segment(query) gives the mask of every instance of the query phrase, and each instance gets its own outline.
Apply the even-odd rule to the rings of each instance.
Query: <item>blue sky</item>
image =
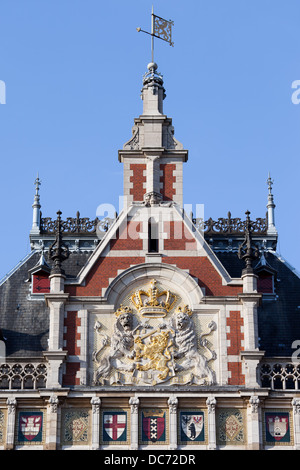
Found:
[[[118,211],[118,201],[123,189],[122,166],[118,161],[117,152],[130,137],[134,118],[142,113],[140,94],[143,74],[151,57],[150,37],[136,31],[136,26],[149,31],[152,4],[157,15],[174,21],[173,37],[175,48],[157,39],[155,46],[155,59],[163,76],[167,95],[163,112],[173,119],[176,137],[189,151],[189,160],[184,169],[184,204],[205,204],[205,218],[226,217],[229,210],[233,217],[243,217],[248,208],[253,218],[265,216],[267,200],[267,179],[269,170],[274,181],[274,194],[276,206],[276,224],[279,234],[278,252],[300,271],[298,195],[300,140],[300,105],[292,103],[292,83],[300,78],[300,0],[205,0],[159,0],[155,2],[144,0],[2,0],[0,10],[0,79],[6,84],[6,104],[0,104],[0,146],[1,164],[0,183],[2,227],[0,233],[0,279],[30,251],[29,232],[31,227],[35,177],[38,171],[42,182],[41,199],[43,216],[54,217],[59,208],[65,218],[75,216],[78,209],[82,216],[94,218],[98,206],[103,203],[113,204]]]

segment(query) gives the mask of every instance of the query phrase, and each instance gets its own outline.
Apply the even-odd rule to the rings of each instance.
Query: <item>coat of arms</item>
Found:
[[[43,414],[39,412],[21,412],[19,416],[19,422],[18,439],[20,442],[33,441],[42,441],[42,432]]]
[[[115,323],[108,325],[97,320],[94,327],[97,347],[93,353],[93,361],[95,362],[93,384],[125,385],[140,385],[181,384],[210,385],[215,383],[215,374],[209,362],[216,360],[216,353],[211,349],[212,343],[206,338],[218,328],[214,321],[209,322],[206,330],[197,332],[192,316],[193,312],[188,305],[178,306],[179,296],[157,283],[154,278],[150,283],[150,288],[143,288],[135,290],[126,300],[129,305],[121,303],[115,313]],[[208,352],[208,357],[203,353]]]
[[[204,412],[182,412],[180,417],[181,433],[181,441],[204,441]]]
[[[142,411],[142,440],[145,441],[157,442],[158,441],[165,441],[165,412],[162,410],[156,410],[150,409],[152,410]]]
[[[126,441],[126,436],[127,416],[126,412],[104,412],[103,417],[103,439],[110,441]]]
[[[276,441],[289,442],[290,438],[289,427],[289,413],[266,413],[266,435],[267,441],[272,442]]]

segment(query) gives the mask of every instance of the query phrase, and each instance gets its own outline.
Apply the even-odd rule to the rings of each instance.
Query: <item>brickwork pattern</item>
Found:
[[[110,278],[114,278],[118,275],[118,270],[124,270],[128,268],[132,265],[140,264],[145,262],[145,257],[132,257],[128,256],[126,257],[100,257],[90,271],[87,276],[85,281],[85,285],[76,286],[66,285],[64,290],[71,295],[76,296],[102,296],[102,289],[108,287]]]
[[[230,315],[227,319],[227,327],[229,330],[227,333],[227,339],[229,342],[227,349],[227,354],[234,356],[239,356],[240,352],[244,350],[242,343],[244,339],[244,334],[241,330],[244,324],[244,320],[241,317],[240,311],[230,311]],[[245,385],[245,377],[242,373],[242,365],[240,361],[236,361],[232,362],[228,361],[228,371],[230,372],[229,385]]]
[[[133,221],[129,221],[123,229],[121,227],[121,232],[117,231],[116,239],[110,241],[110,250],[143,250],[143,241],[140,237],[141,226],[141,222]]]
[[[209,296],[236,296],[237,294],[242,292],[242,286],[230,286],[222,285],[222,279],[221,277],[207,257],[195,257],[197,256],[189,257],[190,256],[182,257],[173,257],[163,258],[163,262],[175,265],[179,268],[185,270],[189,270],[190,275],[198,279],[199,286],[205,288],[205,294]]]
[[[130,177],[130,182],[133,183],[133,187],[130,189],[130,193],[133,197],[133,201],[143,201],[143,198],[146,191],[146,188],[144,187],[144,183],[146,183],[146,178],[144,175],[144,170],[146,170],[146,165],[144,164],[131,164],[129,169],[133,171],[133,176]]]
[[[174,164],[168,163],[170,164],[160,164],[160,169],[163,173],[164,174],[160,177],[160,181],[162,184],[161,193],[163,196],[163,200],[166,201],[171,201],[176,193],[176,191],[174,187],[174,183],[176,182],[176,178],[173,174],[173,173],[176,169],[176,165]]]

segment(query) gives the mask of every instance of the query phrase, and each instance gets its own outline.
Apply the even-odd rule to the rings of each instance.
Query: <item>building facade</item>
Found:
[[[188,161],[188,152],[175,137],[172,122],[163,112],[165,93],[163,81],[155,63],[150,63],[143,78],[142,93],[143,113],[134,120],[131,137],[119,152],[118,157],[124,171],[124,209],[113,218],[91,220],[80,215],[63,219],[59,210],[56,220],[41,217],[39,178],[35,182],[32,229],[30,233],[31,253],[0,282],[0,448],[5,449],[186,450],[208,449],[300,449],[300,367],[297,358],[299,332],[300,277],[276,252],[278,234],[275,225],[272,180],[268,178],[267,216],[253,221],[247,210],[244,220],[232,217],[204,220],[200,214],[188,214],[183,205],[183,165]]]

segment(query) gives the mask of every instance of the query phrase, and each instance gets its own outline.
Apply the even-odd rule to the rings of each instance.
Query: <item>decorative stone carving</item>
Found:
[[[254,413],[258,413],[258,409],[260,401],[257,395],[252,395],[249,400],[249,404],[251,405],[251,412]]]
[[[132,133],[133,134],[129,141],[124,144],[123,149],[126,150],[138,150],[139,148],[139,127],[137,126],[133,126]]]
[[[98,414],[100,413],[101,399],[98,397],[92,397],[91,401],[90,401],[92,405],[92,410],[93,414]]]
[[[94,382],[96,385],[102,379],[108,377],[113,367],[120,371],[132,372],[134,369],[134,363],[129,363],[124,359],[133,359],[135,356],[135,351],[133,350],[134,342],[134,334],[140,324],[133,329],[132,314],[132,310],[128,307],[121,305],[115,313],[117,319],[114,325],[114,331],[111,340],[111,345],[109,353],[101,359],[99,366],[95,373]],[[102,348],[93,354],[94,361],[98,362],[97,359],[98,354]],[[96,323],[96,331],[100,331],[100,325]],[[105,343],[104,346],[108,344],[108,338],[103,339]],[[146,323],[143,327],[147,327]]]
[[[15,414],[16,410],[17,402],[16,398],[12,397],[13,398],[8,398],[6,404],[7,402],[8,408],[8,414]]]
[[[173,396],[168,399],[168,403],[169,409],[171,414],[175,414],[177,413],[178,401],[177,397],[176,397]]]
[[[115,313],[115,322],[112,328],[106,319],[106,327],[102,327],[101,322],[97,320],[94,327],[98,349],[93,352],[93,359],[96,364],[93,385],[135,385],[140,386],[169,385],[211,385],[216,382],[215,375],[211,362],[216,359],[216,354],[213,350],[211,340],[206,339],[217,329],[216,323],[212,321],[208,322],[207,326],[200,326],[198,317],[196,325],[192,318],[193,312],[188,306],[175,308],[181,298],[169,289],[161,286],[154,278],[150,284],[150,288],[137,289],[132,293],[127,295],[127,302],[133,306],[121,305]],[[143,322],[144,317],[148,318],[147,322]],[[111,335],[106,334],[111,331]]]
[[[140,400],[136,397],[132,397],[129,399],[129,403],[131,407],[131,413],[133,414],[137,414],[138,412],[139,404]]]
[[[59,401],[58,397],[54,394],[52,394],[49,399],[50,408],[50,412],[56,414],[58,409]]]
[[[208,397],[206,401],[206,404],[208,409],[208,413],[210,414],[215,413],[216,403],[216,398],[214,397]]]
[[[215,381],[214,374],[208,364],[209,361],[198,351],[198,340],[195,331],[194,325],[191,317],[192,312],[187,305],[182,309],[180,306],[176,311],[171,320],[170,327],[175,330],[174,344],[177,350],[174,355],[174,359],[184,358],[182,364],[176,363],[175,366],[175,371],[184,370],[189,370],[191,373],[189,383],[204,384],[212,385]],[[208,348],[208,342],[203,338],[216,329],[216,325],[214,321],[209,324],[209,331],[199,337],[200,344],[210,351],[211,355],[210,360],[216,360],[216,353]]]

